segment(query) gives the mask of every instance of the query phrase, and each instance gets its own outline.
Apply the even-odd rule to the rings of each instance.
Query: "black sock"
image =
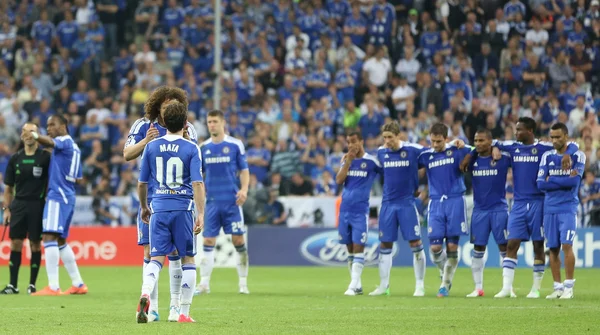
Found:
[[[36,251],[38,252],[32,252],[31,255],[31,267],[30,284],[35,286],[35,285],[40,268],[41,264],[41,251]]]
[[[18,276],[21,263],[22,252],[12,251],[11,250],[10,257],[9,265],[10,273],[10,283],[13,287],[17,288],[18,280]]]

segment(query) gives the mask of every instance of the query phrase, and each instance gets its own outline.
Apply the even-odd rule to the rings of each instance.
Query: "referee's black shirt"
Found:
[[[4,181],[5,185],[14,187],[15,193],[14,199],[23,200],[43,200],[46,194],[51,153],[38,148],[32,156],[26,155],[24,150],[20,150],[11,157],[7,166]]]

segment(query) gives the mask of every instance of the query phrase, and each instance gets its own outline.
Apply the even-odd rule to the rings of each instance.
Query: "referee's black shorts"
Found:
[[[10,239],[24,239],[28,237],[30,241],[35,242],[41,241],[43,226],[43,214],[45,202],[42,200],[23,200],[15,199],[10,206],[11,215],[10,224],[10,230],[9,235]]]

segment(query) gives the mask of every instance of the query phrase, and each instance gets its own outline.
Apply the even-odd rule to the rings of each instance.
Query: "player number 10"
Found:
[[[172,189],[175,188],[179,188],[183,183],[183,164],[182,160],[178,157],[172,157],[167,160],[166,167],[166,186]],[[164,180],[163,157],[156,157],[156,178],[160,188],[164,188]]]

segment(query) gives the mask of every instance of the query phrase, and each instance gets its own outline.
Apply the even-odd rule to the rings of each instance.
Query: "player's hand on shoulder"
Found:
[[[185,139],[190,140],[190,137],[188,131],[188,125],[187,122],[184,128],[183,135],[183,136]]]
[[[202,232],[204,225],[204,216],[203,214],[199,214],[196,218],[194,228],[194,234],[197,235]]]
[[[492,156],[493,160],[497,161],[501,159],[502,157],[502,153],[499,148],[495,147],[493,147],[492,150]]]
[[[151,213],[150,209],[147,207],[145,207],[141,209],[141,215],[142,221],[143,223],[148,224],[150,219]]]
[[[454,145],[459,149],[461,149],[465,147],[465,142],[463,140],[459,139],[455,139],[454,141],[455,141]]]
[[[571,177],[574,177],[578,175],[578,171],[575,169],[573,169],[570,174]]]
[[[572,160],[570,155],[566,154],[565,153],[562,157],[561,164],[563,170],[567,170],[571,169],[572,164]],[[575,172],[576,174],[576,171]]]
[[[158,137],[159,135],[158,129],[154,127],[154,124],[151,124],[146,134],[145,140],[148,142]]]
[[[461,160],[460,166],[460,170],[463,172],[467,172],[469,167],[471,158],[471,154],[466,154],[462,161]]]

